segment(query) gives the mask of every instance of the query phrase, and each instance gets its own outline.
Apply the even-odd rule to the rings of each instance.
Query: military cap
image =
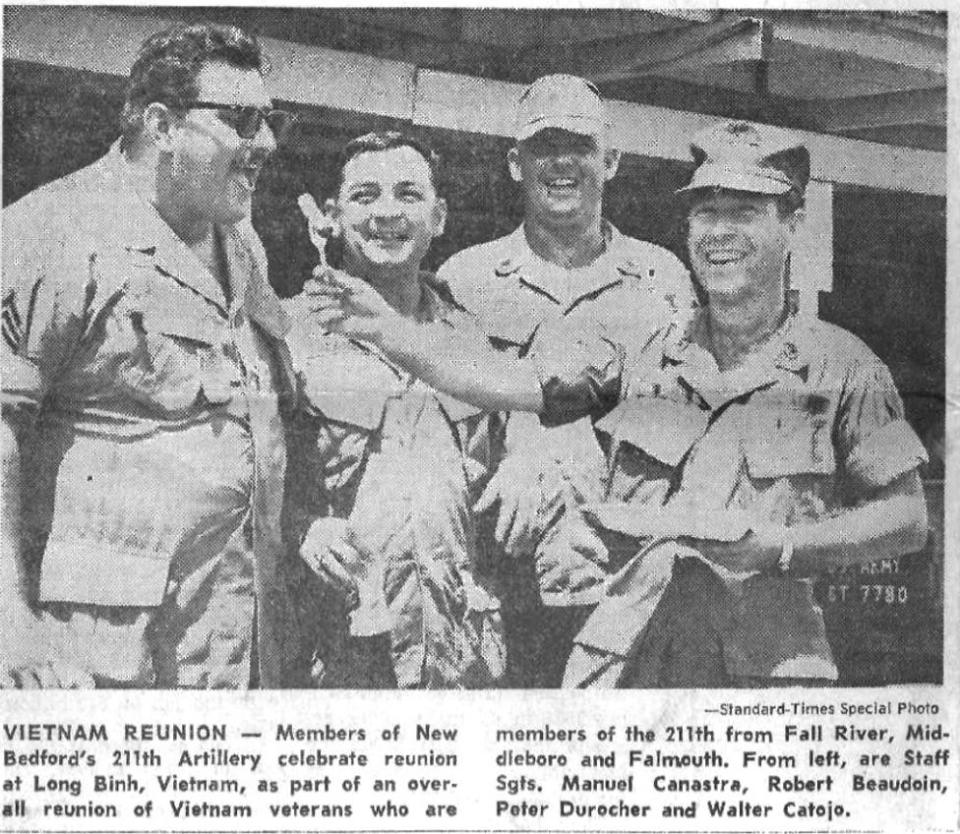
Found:
[[[732,121],[715,125],[697,134],[690,146],[697,167],[689,184],[678,190],[678,194],[704,189],[726,189],[753,193],[779,195],[793,191],[801,197],[804,193],[810,174],[810,160],[808,148],[784,131],[776,131],[743,121]]]
[[[554,74],[541,77],[528,86],[519,99],[515,125],[515,137],[517,141],[523,141],[548,128],[556,128],[587,136],[601,136],[608,124],[602,98],[596,86],[583,78],[562,74]]]

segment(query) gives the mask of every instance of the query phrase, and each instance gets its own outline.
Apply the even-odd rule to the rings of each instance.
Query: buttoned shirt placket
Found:
[[[791,336],[792,320],[746,358],[740,367],[725,372],[720,370],[713,356],[693,338],[696,318],[684,335],[670,340],[664,345],[659,376],[646,383],[655,397],[666,392],[673,396],[685,397],[689,406],[691,418],[699,427],[682,434],[689,441],[674,479],[674,489],[681,477],[687,484],[701,485],[705,500],[701,506],[715,505],[718,493],[732,497],[743,454],[743,432],[737,424],[739,419],[737,404],[751,410],[750,400],[759,392],[775,387],[793,388],[805,378],[806,363]],[[718,489],[720,473],[730,481],[728,490]],[[610,478],[611,482],[617,457],[615,448],[610,458]],[[702,477],[688,470],[694,466]],[[685,489],[686,496],[696,502]]]
[[[224,289],[185,245],[167,235],[157,238],[163,241],[153,252],[155,270],[167,280],[171,280],[206,305],[220,325],[213,344],[229,358],[235,375],[232,379],[223,378],[223,362],[213,361],[211,366],[202,370],[204,388],[216,402],[228,396],[225,415],[241,424],[248,438],[251,470],[248,501],[252,540],[252,557],[257,606],[262,613],[267,606],[275,612],[286,612],[287,604],[280,569],[280,517],[282,497],[282,478],[272,477],[273,473],[282,472],[284,461],[283,430],[274,392],[263,377],[270,374],[258,354],[251,316],[264,317],[271,330],[283,330],[282,314],[278,311],[274,322],[270,308],[258,291],[257,281],[266,278],[257,274],[253,260],[235,231],[217,231],[222,235],[223,249],[232,286],[229,303]],[[268,647],[276,646],[290,626],[285,617],[265,616],[258,616],[261,644],[268,644],[260,650],[261,679],[276,684],[282,677],[281,652]]]
[[[514,253],[497,264],[494,273],[503,278],[511,277],[517,282],[519,291],[523,294],[531,293],[541,300],[537,305],[541,312],[541,321],[531,327],[524,340],[528,340],[545,321],[564,318],[580,305],[597,299],[610,289],[621,286],[624,282],[624,272],[631,266],[625,261],[621,262],[616,258],[615,239],[611,230],[605,233],[603,251],[591,264],[577,268],[550,263],[534,253],[527,242],[522,227],[515,232]]]

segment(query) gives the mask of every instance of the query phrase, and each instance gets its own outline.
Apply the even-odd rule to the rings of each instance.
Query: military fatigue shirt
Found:
[[[289,308],[296,320],[292,340],[296,365],[303,378],[304,410],[291,425],[291,465],[288,483],[292,527],[305,533],[313,519],[325,517],[349,518],[351,541],[367,559],[383,561],[387,611],[383,631],[390,631],[395,674],[400,687],[472,687],[492,685],[501,676],[503,663],[497,600],[473,580],[476,557],[470,494],[472,468],[485,469],[484,432],[476,429],[483,416],[474,408],[440,394],[395,366],[375,348],[342,336],[315,332],[307,315],[298,315],[296,298]],[[424,273],[418,319],[463,328],[477,325],[453,300],[447,288]],[[318,634],[319,643],[336,644],[336,634]],[[327,631],[342,631],[341,625],[327,621]]]
[[[904,417],[903,407],[888,369],[861,341],[847,331],[824,322],[792,316],[737,369],[722,373],[706,346],[705,314],[701,311],[686,327],[668,326],[644,345],[621,345],[617,351],[602,352],[578,374],[561,370],[551,376],[562,395],[549,406],[566,413],[578,399],[587,408],[598,390],[619,390],[620,404],[596,425],[608,439],[609,459],[607,498],[689,521],[688,535],[707,538],[710,528],[748,529],[753,524],[798,526],[834,515],[869,499],[872,493],[925,461],[925,450]],[[734,585],[733,607],[724,638],[724,650],[730,674],[757,677],[837,677],[820,612],[812,597],[812,579],[753,574]]]
[[[474,314],[483,330],[496,346],[524,356],[535,343],[534,357],[568,375],[595,356],[597,343],[618,344],[645,339],[668,321],[687,317],[696,299],[686,267],[671,253],[662,247],[622,235],[610,222],[603,221],[604,250],[591,264],[569,269],[543,259],[530,248],[522,225],[505,237],[464,250],[450,258],[439,270],[438,277],[449,284],[457,301]],[[617,403],[616,392],[596,388],[589,403],[578,400],[563,414],[549,380],[545,380],[552,406],[541,427],[527,415],[511,415],[506,454],[527,454],[530,447],[537,447],[542,470],[563,468],[563,476],[539,478],[541,483],[559,484],[563,495],[544,494],[543,507],[562,504],[566,511],[544,531],[535,556],[540,598],[548,605],[577,605],[595,602],[602,588],[606,558],[602,545],[587,546],[577,534],[579,503],[598,497],[603,459],[594,441],[590,419],[602,416]],[[523,609],[533,604],[522,577],[504,577],[505,592],[516,592],[511,605]],[[532,473],[532,483],[535,487],[538,473]]]
[[[3,213],[3,408],[21,435],[26,539],[39,545],[39,601],[112,606],[156,607],[163,603],[172,564],[186,570],[245,528],[259,607],[261,683],[276,686],[285,681],[284,662],[298,637],[290,620],[281,568],[280,519],[285,452],[277,395],[292,388],[292,371],[284,343],[287,321],[268,283],[262,247],[250,227],[218,229],[234,282],[232,297],[130,184],[127,164],[115,148],[99,162],[28,195]]]

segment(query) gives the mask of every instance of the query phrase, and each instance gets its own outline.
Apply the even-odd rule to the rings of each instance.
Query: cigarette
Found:
[[[319,257],[319,265],[324,268],[328,267],[325,250],[326,242],[333,230],[332,225],[327,217],[320,210],[313,197],[308,194],[301,194],[297,200],[297,205],[307,221],[310,240],[317,250]]]

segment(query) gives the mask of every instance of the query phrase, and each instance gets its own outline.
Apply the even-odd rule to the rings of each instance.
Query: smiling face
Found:
[[[607,148],[600,137],[577,134],[561,129],[551,128],[540,131],[510,150],[508,160],[512,177],[523,185],[527,219],[547,224],[589,223],[599,218],[605,182],[614,176],[619,160],[617,152]]]
[[[348,160],[343,170],[343,181],[336,200],[335,215],[343,236],[345,266],[350,273],[365,278],[379,270],[418,271],[433,239],[442,233],[446,216],[445,202],[437,196],[429,163],[415,148],[402,146],[383,150],[364,151]]]
[[[250,215],[252,195],[262,166],[276,147],[275,139],[264,122],[253,139],[242,139],[233,128],[221,121],[214,110],[189,109],[176,121],[177,129],[172,135],[170,173],[171,194],[175,209],[182,218],[195,223],[234,224]],[[265,107],[271,104],[259,71],[240,69],[221,63],[203,66],[197,77],[198,92],[197,101]]]
[[[771,290],[782,281],[783,267],[790,241],[800,217],[798,211],[782,217],[775,196],[720,190],[695,197],[688,210],[688,243],[691,265],[698,281],[709,296],[735,296],[745,293]]]

